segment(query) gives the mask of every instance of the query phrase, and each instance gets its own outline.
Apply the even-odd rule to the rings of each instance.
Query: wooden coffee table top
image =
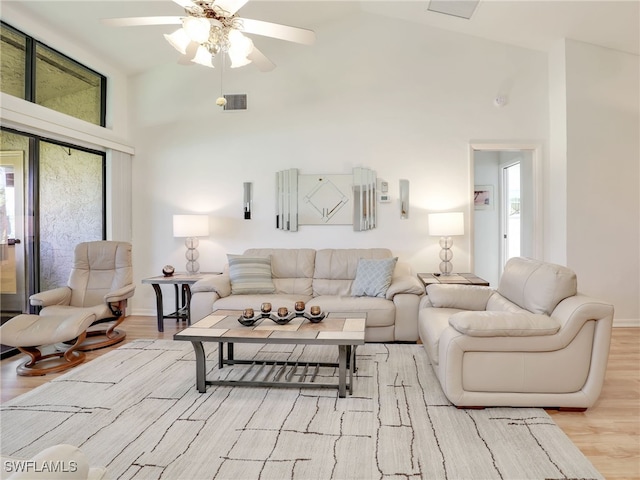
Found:
[[[174,335],[174,340],[252,343],[283,343],[306,344],[351,345],[364,344],[366,313],[330,313],[320,323],[313,323],[303,317],[297,317],[284,325],[280,325],[267,318],[259,319],[253,326],[244,326],[237,321],[242,312],[231,310],[219,310]]]

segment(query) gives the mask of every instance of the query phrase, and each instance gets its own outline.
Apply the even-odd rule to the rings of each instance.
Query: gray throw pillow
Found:
[[[256,256],[234,255],[228,254],[229,271],[229,276],[231,283],[231,294],[266,294],[275,292],[275,286],[272,280],[271,273],[271,256],[261,257]]]
[[[398,257],[383,259],[359,259],[355,278],[352,286],[351,295],[354,296],[385,297],[387,291],[390,285]]]

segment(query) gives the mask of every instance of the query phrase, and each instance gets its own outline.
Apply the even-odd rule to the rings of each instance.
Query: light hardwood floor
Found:
[[[640,479],[640,328],[614,328],[605,383],[602,393],[595,406],[583,413],[548,410],[553,419],[607,479]],[[0,364],[0,381],[2,402],[26,392],[58,376],[54,374],[41,377],[20,377],[15,374],[16,366],[26,357],[20,355],[3,360]],[[157,332],[155,317],[131,316],[122,324],[127,333],[126,342],[144,338],[170,339],[183,325],[172,320],[165,320],[165,332]],[[88,361],[108,352],[110,348],[87,353]]]

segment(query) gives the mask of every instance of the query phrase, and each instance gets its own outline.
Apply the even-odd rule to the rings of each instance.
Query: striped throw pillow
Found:
[[[234,255],[228,254],[229,272],[232,294],[262,294],[275,293],[275,287],[271,275],[271,256],[261,257],[256,256]]]

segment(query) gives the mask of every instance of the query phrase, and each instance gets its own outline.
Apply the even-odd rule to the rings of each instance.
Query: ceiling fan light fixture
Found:
[[[238,30],[233,29],[229,32],[228,36],[230,44],[228,51],[229,56],[232,62],[231,68],[236,68],[247,65],[252,61],[248,58],[247,58],[254,48],[252,40],[244,35]]]
[[[179,52],[184,55],[186,54],[187,48],[191,42],[191,40],[183,28],[181,28],[170,34],[164,34],[164,38]]]
[[[209,40],[211,25],[207,18],[189,16],[184,18],[182,22],[184,31],[191,40],[201,44]]]
[[[194,57],[191,61],[200,65],[205,66],[210,68],[214,68],[213,62],[213,58],[212,54],[208,51],[206,47],[200,45],[197,49]]]

